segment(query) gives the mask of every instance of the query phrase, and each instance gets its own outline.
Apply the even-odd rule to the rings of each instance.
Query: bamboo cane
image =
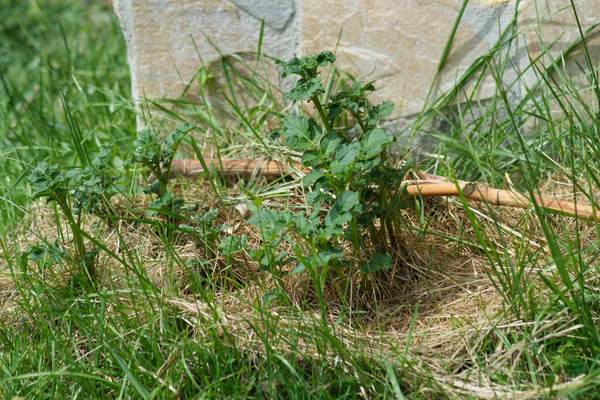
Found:
[[[486,203],[497,206],[506,206],[524,208],[534,207],[534,203],[530,200],[529,196],[513,191],[491,188],[484,184],[480,183],[429,183],[420,183],[409,185],[406,188],[411,195],[419,195],[424,197],[433,196],[459,196],[461,192],[465,198]],[[600,211],[595,209],[590,205],[559,200],[535,195],[535,201],[540,207],[593,221],[600,221]]]
[[[465,198],[498,206],[505,206],[525,208],[533,207],[533,203],[528,196],[514,191],[491,188],[482,183],[472,183],[459,180],[455,183],[447,178],[422,172],[417,169],[418,180],[408,180],[403,182],[409,194],[416,196],[430,197],[435,196],[459,196],[461,192]],[[292,169],[277,161],[269,160],[226,159],[220,160],[216,159],[205,159],[207,166],[213,165],[226,175],[250,175],[257,173],[270,178],[291,174]],[[549,198],[535,195],[534,200],[540,207],[593,221],[600,221],[600,211],[590,205]],[[171,169],[172,173],[177,173],[190,177],[198,176],[204,172],[202,165],[198,160],[183,159],[174,161]],[[305,173],[311,172],[299,163],[292,162],[294,168]],[[153,180],[151,175],[149,181]]]
[[[208,167],[214,166],[219,170],[223,170],[218,172],[223,173],[228,176],[234,176],[238,175],[249,176],[256,172],[266,177],[272,178],[289,174],[293,171],[280,162],[271,160],[224,159],[220,161],[217,159],[210,159],[206,158],[205,162]],[[171,171],[172,175],[180,174],[189,177],[195,177],[200,175],[205,172],[201,162],[197,160],[183,159],[178,160],[174,160],[172,164]],[[299,170],[303,170],[301,163],[293,163],[294,167]],[[152,174],[149,179],[150,183],[156,179]]]

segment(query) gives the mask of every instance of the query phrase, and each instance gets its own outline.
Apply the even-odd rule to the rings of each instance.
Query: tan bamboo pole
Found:
[[[471,183],[458,180],[456,184],[450,179],[440,176],[425,173],[417,169],[417,176],[421,179],[404,181],[408,193],[415,196],[419,195],[424,197],[439,196],[459,196],[459,190],[465,198],[498,206],[507,206],[525,208],[534,207],[528,196],[514,191],[491,188],[482,183]],[[220,172],[226,175],[252,175],[255,171],[267,177],[277,177],[289,174],[293,171],[280,162],[271,160],[224,159],[220,161],[215,159],[205,159],[207,166],[213,165],[220,170],[222,164],[223,168]],[[535,195],[535,200],[538,205],[547,209],[564,213],[593,221],[600,221],[600,211],[590,205],[559,200]],[[204,172],[202,165],[198,160],[183,159],[174,161],[171,169],[172,173],[178,173],[188,177],[198,176]],[[298,170],[306,173],[311,172],[295,161],[292,165]],[[148,180],[154,180],[152,176]]]
[[[484,184],[480,183],[473,183],[457,182],[458,185],[451,183],[418,183],[407,186],[407,191],[412,195],[419,195],[424,197],[433,196],[459,196],[460,191],[467,198],[473,200],[487,203],[498,206],[507,206],[523,208],[532,208],[534,204],[527,195],[513,191],[491,188]],[[536,195],[534,200],[538,205],[547,209],[564,213],[593,221],[600,221],[600,210],[595,209],[590,205],[549,198]]]
[[[222,173],[229,176],[242,175],[247,176],[251,175],[256,171],[262,175],[268,177],[277,177],[289,174],[293,171],[280,162],[271,160],[224,159],[207,159],[204,161],[209,168],[213,165]],[[171,172],[173,175],[180,174],[189,177],[193,177],[198,176],[205,172],[201,162],[199,160],[179,159],[172,162]],[[297,169],[306,172],[300,163],[292,163]],[[148,178],[150,182],[154,181],[155,177],[153,175]]]

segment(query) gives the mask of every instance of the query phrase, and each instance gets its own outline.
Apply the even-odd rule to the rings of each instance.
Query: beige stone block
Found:
[[[561,0],[528,0],[520,2],[520,29],[526,37],[528,51],[534,58],[541,53],[544,44],[546,48],[551,47],[550,52],[555,55],[564,50],[575,40],[580,36],[579,30],[574,12],[569,1]],[[600,0],[588,0],[586,1],[574,1],[575,9],[583,32],[600,21]]]
[[[114,5],[125,33],[132,75],[133,94],[137,98],[178,98],[186,90],[189,99],[195,100],[197,88],[193,79],[203,62],[215,76],[214,85],[222,84],[223,80],[219,73],[220,55],[215,46],[224,54],[237,54],[241,60],[251,60],[258,45],[261,18],[265,20],[263,53],[286,60],[296,53],[303,55],[324,50],[334,50],[340,34],[337,67],[364,81],[376,80],[380,89],[370,99],[375,103],[391,99],[396,105],[396,115],[403,117],[414,115],[422,110],[426,99],[431,99],[453,86],[474,60],[488,52],[513,19],[516,1],[512,0],[471,0],[467,5],[444,66],[434,83],[438,65],[463,1],[457,0],[229,0],[117,0]],[[516,41],[511,46],[504,85],[510,86],[515,79],[519,84],[511,86],[511,95],[517,98],[523,91],[521,85],[528,85],[536,78],[532,69],[527,69],[529,57],[537,57],[543,48],[538,36],[538,29],[544,44],[555,43],[550,54],[557,55],[579,36],[579,32],[569,2],[564,0],[525,0],[520,2]],[[600,20],[600,0],[575,1],[583,31]],[[496,88],[496,82],[488,75],[478,90],[479,99],[491,96]],[[591,37],[589,44],[593,62],[597,64],[600,45],[597,34]],[[567,62],[564,67],[564,74],[577,77],[577,63]],[[578,48],[573,53],[574,58],[583,66],[582,50]],[[222,87],[213,87],[213,92],[218,93]]]
[[[519,30],[524,40],[524,44],[528,57],[534,60],[538,60],[538,66],[551,66],[553,59],[570,73],[577,73],[577,64],[585,65],[583,47],[581,43],[568,53],[564,65],[559,55],[566,50],[576,41],[581,38],[580,31],[575,14],[568,1],[560,0],[531,0],[523,2],[520,6]],[[600,0],[595,0],[575,1],[575,8],[581,29],[583,34],[600,21]],[[596,31],[586,37],[586,44],[590,53],[592,63],[597,66],[600,53],[600,31]],[[536,78],[533,74],[527,74],[527,84]],[[547,54],[540,58],[541,53]]]
[[[376,80],[381,89],[371,97],[375,103],[388,99],[396,103],[400,117],[421,112],[426,99],[430,99],[452,87],[474,60],[488,52],[497,42],[501,35],[509,26],[515,14],[515,0],[488,0],[472,1],[467,5],[444,66],[435,82],[433,81],[443,52],[459,12],[463,0],[415,1],[353,0],[343,1],[303,0],[300,4],[301,54],[311,53],[323,49],[333,49],[341,33],[338,51],[338,67],[351,73],[355,78],[366,81]],[[508,52],[508,66],[505,72],[503,85],[517,97],[524,92],[521,84],[531,83],[536,76],[528,69],[529,56],[538,57],[543,46],[536,31],[541,31],[541,37],[546,46],[554,43],[550,54],[557,55],[580,35],[569,2],[562,0],[525,0],[520,3],[516,32],[518,36]],[[600,21],[600,0],[575,2],[583,31]],[[496,81],[488,74],[479,85],[478,98],[489,98],[496,90]],[[581,48],[565,63],[566,73],[574,73],[575,59],[581,64]],[[588,45],[597,66],[599,50],[598,41],[592,36]]]
[[[292,0],[237,0],[233,1],[211,0],[115,0],[114,8],[119,18],[126,38],[133,85],[133,95],[137,98],[179,98],[185,90],[192,99],[197,88],[193,79],[202,65],[208,66],[220,58],[220,54],[242,54],[244,58],[258,48],[261,19],[266,19],[262,47],[263,52],[277,57],[288,58],[292,56],[297,46],[294,42],[295,17]]]
[[[400,115],[410,115],[420,112],[432,87],[435,94],[447,89],[455,83],[465,69],[478,57],[485,53],[498,36],[498,31],[508,24],[513,8],[511,4],[497,6],[473,2],[467,7],[443,69],[435,85],[433,81],[443,52],[462,4],[462,0],[419,1],[351,0],[343,1],[302,0],[301,5],[300,29],[302,33],[300,46],[302,54],[314,52],[321,49],[333,49],[341,31],[341,37],[337,53],[339,59],[335,65],[351,73],[355,78],[366,81],[377,80],[377,86],[382,88],[372,96],[372,101],[377,103],[387,99],[395,102]]]
[[[545,68],[552,67],[549,82],[559,96],[561,104],[554,98],[550,103],[550,109],[553,114],[552,118],[558,120],[563,112],[563,106],[575,108],[579,115],[585,115],[579,98],[590,107],[597,109],[598,99],[591,81],[581,34],[585,35],[585,43],[593,68],[598,68],[600,57],[600,32],[597,28],[586,35],[586,32],[600,22],[600,0],[574,1],[577,18],[569,1],[556,0],[523,1],[520,7],[519,31],[523,39],[525,55],[522,64],[526,66],[533,60],[537,70],[530,68],[524,71],[522,82],[524,88],[530,88],[539,81]],[[573,47],[574,42],[579,43]],[[577,94],[572,93],[576,90]]]

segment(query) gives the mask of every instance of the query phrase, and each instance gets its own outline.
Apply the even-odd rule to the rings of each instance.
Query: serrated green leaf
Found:
[[[280,236],[291,223],[293,215],[290,211],[280,211],[274,210],[260,209],[250,217],[247,222],[252,225],[260,229],[264,240],[271,241]]]
[[[318,217],[312,216],[307,217],[301,214],[296,214],[291,219],[294,226],[294,230],[299,234],[308,237],[312,237],[317,228],[317,226],[320,220]]]
[[[393,141],[393,136],[387,134],[381,129],[377,128],[370,131],[361,139],[361,149],[364,157],[369,158],[373,157],[377,155],[383,151],[384,147]]]
[[[321,152],[322,156],[328,158],[334,153],[341,143],[340,137],[334,132],[331,132],[326,135],[322,137],[319,146],[319,151]]]
[[[334,204],[334,208],[337,208],[341,212],[348,212],[355,208],[358,203],[359,198],[359,194],[357,192],[349,191],[345,191],[340,193],[337,198]]]
[[[277,60],[274,62],[282,67],[282,77],[284,78],[290,75],[294,74],[302,76],[305,76],[305,70],[301,61],[302,60],[295,55],[288,63],[281,60]]]
[[[306,270],[306,266],[304,263],[298,262],[295,267],[291,272],[291,274],[298,274]]]
[[[330,199],[330,195],[326,192],[321,191],[320,188],[316,187],[310,192],[306,193],[305,197],[308,204],[309,204],[313,207],[317,207],[321,202],[326,202]]]
[[[314,150],[308,150],[303,153],[303,154],[301,158],[302,165],[303,164],[307,166],[312,166],[314,161],[317,161],[318,164],[320,160],[318,152]]]
[[[79,214],[83,212],[93,212],[97,207],[100,202],[104,199],[108,199],[114,192],[111,188],[115,179],[107,175],[106,168],[99,164],[92,167],[87,167],[82,170],[71,170],[69,175],[72,175],[69,185],[71,189],[70,191],[73,199],[73,209],[75,213]],[[105,161],[105,166],[109,161],[108,157]]]
[[[184,134],[184,135],[188,133],[196,127],[192,124],[188,122],[187,122],[178,126],[175,131]]]
[[[161,149],[161,161],[163,164],[163,168],[167,168],[170,163],[172,158],[184,137],[195,127],[190,123],[184,123],[176,128],[163,142],[158,142]]]
[[[99,202],[110,197],[115,192],[110,190],[115,180],[107,175],[107,166],[110,161],[110,152],[101,151],[94,159],[91,167],[82,168],[75,168],[65,172],[60,171],[57,165],[49,165],[44,162],[39,164],[28,177],[32,185],[33,193],[32,198],[45,197],[49,200],[58,201],[62,207],[70,206],[76,214],[86,211],[94,210]],[[70,195],[73,201],[66,201]]]
[[[282,73],[282,78],[292,74],[296,74],[306,79],[316,76],[317,72],[317,67],[321,66],[322,67],[334,62],[336,58],[330,51],[323,51],[318,54],[309,55],[301,58],[299,58],[295,55],[288,63],[277,59],[276,64],[281,66],[283,70]]]
[[[366,92],[370,92],[374,90],[373,81],[365,84],[361,81],[357,81],[352,84],[352,90],[346,91],[341,91],[332,97],[330,105],[328,106],[329,112],[329,119],[332,119],[341,113],[341,110],[347,110],[358,118],[362,111],[366,109],[368,105]]]
[[[327,116],[329,120],[330,121],[334,121],[336,117],[340,115],[343,111],[343,110],[338,103],[333,103],[328,106],[327,105],[328,112]]]
[[[387,254],[374,253],[372,259],[364,264],[360,269],[365,273],[372,273],[380,270],[392,268],[392,259],[391,255]]]
[[[358,205],[359,195],[357,192],[350,191],[346,191],[339,194],[325,219],[325,224],[328,226],[338,226],[348,222],[352,219],[351,211]]]
[[[65,252],[62,248],[57,242],[52,243],[43,243],[43,244],[27,248],[23,254],[27,257],[28,260],[40,263],[43,262],[50,264],[56,264],[65,256]]]
[[[376,169],[374,168],[378,166],[383,162],[378,158],[372,158],[365,160],[361,160],[357,163],[357,167],[364,171],[369,171],[367,172],[374,171],[372,172],[377,173],[381,170],[380,169]],[[370,178],[377,176],[379,175],[374,175]]]
[[[327,263],[333,259],[339,259],[343,258],[344,254],[343,252],[337,249],[331,249],[329,250],[321,251],[314,256],[314,259],[317,266],[323,266]]]
[[[266,307],[270,307],[272,302],[277,299],[283,298],[287,297],[284,291],[278,288],[277,289],[273,289],[264,293],[261,299],[263,303]]]
[[[157,157],[160,152],[160,145],[158,142],[158,132],[154,132],[148,127],[139,131],[137,138],[133,143],[134,151],[132,157],[134,161],[139,162],[144,162],[152,160]]]
[[[374,85],[375,81],[371,81],[364,84],[364,82],[360,81],[356,82],[354,82],[353,87],[363,92],[371,92],[375,91],[375,87]]]
[[[109,164],[111,160],[111,153],[110,146],[106,146],[101,148],[99,152],[97,153],[92,161],[92,166],[98,169],[102,169],[106,168]]]
[[[299,80],[295,86],[291,91],[284,94],[285,97],[291,100],[296,101],[301,101],[308,100],[316,94],[324,92],[324,88],[319,77],[315,77],[309,79],[305,81],[303,79]]]
[[[296,274],[301,272],[307,269],[312,269],[324,266],[333,259],[339,259],[343,258],[344,254],[340,250],[334,249],[327,250],[321,251],[314,255],[308,256],[303,259],[299,260],[296,266],[292,272],[292,274]]]
[[[160,182],[159,180],[155,180],[150,186],[150,187],[143,189],[143,192],[146,194],[154,194],[159,195],[160,193]]]
[[[329,51],[325,50],[316,55],[315,60],[317,64],[317,65],[322,67],[327,65],[329,63],[334,63],[336,59],[335,55]]]
[[[303,177],[302,181],[304,186],[309,186],[316,181],[322,177],[326,175],[325,172],[319,171],[312,171]]]
[[[210,209],[209,211],[201,215],[197,215],[193,218],[195,222],[200,224],[207,225],[213,225],[219,213],[219,209]]]
[[[186,224],[180,224],[177,226],[177,230],[181,232],[189,234],[194,235],[198,233],[198,229],[197,227]]]
[[[50,165],[45,162],[41,162],[34,168],[28,178],[28,179],[32,184],[33,193],[31,197],[36,198],[44,196],[53,191],[66,191],[66,184],[69,178],[67,177],[59,170],[57,165]]]
[[[338,149],[336,154],[336,158],[331,164],[331,171],[336,174],[344,172],[350,166],[355,163],[360,154],[361,145],[357,142],[341,144]]]
[[[245,248],[247,244],[247,239],[246,235],[242,234],[241,236],[230,236],[223,238],[221,242],[219,243],[218,248],[221,253],[227,257],[229,257],[234,254],[241,252]]]
[[[295,150],[302,150],[316,147],[315,141],[320,139],[322,132],[321,127],[312,119],[309,120],[302,116],[295,116],[287,119],[284,122],[284,136],[286,145]]]
[[[361,106],[366,103],[363,99],[353,100],[355,99],[349,98],[345,98],[337,102],[337,106],[342,109],[347,110],[351,113],[354,114],[358,114],[360,111]]]
[[[148,216],[154,216],[158,211],[163,211],[171,213],[181,209],[185,202],[181,199],[175,199],[173,194],[171,191],[167,191],[165,194],[159,197],[150,204],[149,209],[144,213]]]
[[[392,112],[395,106],[391,101],[384,101],[384,102],[374,107],[373,108],[369,113],[369,119],[375,119],[379,120],[379,119],[388,117]],[[375,123],[377,122],[376,120]]]
[[[307,119],[302,116],[295,116],[290,118],[286,118],[284,122],[284,130],[285,144],[292,149],[297,150],[302,150],[308,148],[310,148],[312,143],[309,134],[309,124]]]

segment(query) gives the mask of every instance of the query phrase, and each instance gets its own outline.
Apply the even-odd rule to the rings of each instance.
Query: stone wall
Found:
[[[179,98],[201,66],[219,60],[220,54],[255,52],[258,46],[261,20],[266,21],[261,51],[276,58],[288,59],[295,53],[302,55],[326,49],[333,50],[339,41],[336,66],[365,81],[377,80],[377,86],[383,88],[372,97],[374,102],[386,99],[395,102],[400,117],[408,117],[420,111],[429,92],[442,54],[463,0],[228,0],[115,0],[114,7],[122,26],[127,43],[132,77],[132,89],[134,98]],[[439,91],[451,86],[472,61],[489,51],[517,12],[519,16],[518,33],[510,52],[511,80],[523,72],[522,82],[512,90],[518,94],[521,86],[535,79],[534,72],[525,70],[530,57],[536,57],[544,46],[555,43],[552,53],[557,54],[580,35],[568,0],[537,0],[521,1],[517,11],[514,0],[471,0],[466,7],[448,57],[434,88]],[[575,1],[583,31],[600,21],[600,0]],[[599,52],[595,38],[590,45],[595,63]],[[486,97],[485,84],[479,96]],[[491,79],[487,89],[492,90],[494,84]]]

